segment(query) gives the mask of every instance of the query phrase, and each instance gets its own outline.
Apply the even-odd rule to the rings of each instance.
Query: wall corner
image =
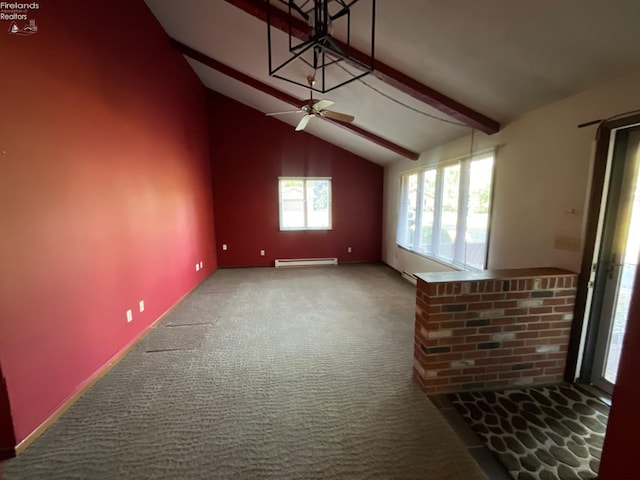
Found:
[[[1,370],[1,364],[0,367],[0,462],[16,456],[15,448],[16,442],[12,419],[7,385]]]

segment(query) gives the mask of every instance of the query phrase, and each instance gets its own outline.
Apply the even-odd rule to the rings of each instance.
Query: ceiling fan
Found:
[[[325,109],[335,103],[330,100],[315,100],[313,97],[313,87],[316,81],[313,76],[308,76],[307,80],[309,84],[310,94],[310,98],[303,103],[298,110],[285,111],[281,112],[267,113],[266,116],[273,116],[294,113],[304,113],[304,115],[294,130],[298,131],[304,130],[304,129],[312,117],[319,116],[337,120],[347,123],[351,123],[355,118],[354,116],[333,111]]]

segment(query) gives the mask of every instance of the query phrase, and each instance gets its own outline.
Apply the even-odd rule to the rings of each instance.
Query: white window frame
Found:
[[[399,247],[446,265],[459,269],[468,270],[481,270],[476,267],[466,263],[465,254],[465,239],[469,197],[471,164],[475,161],[485,160],[491,156],[493,159],[489,197],[489,204],[486,245],[482,270],[486,269],[488,257],[493,202],[492,201],[495,175],[495,151],[493,149],[457,159],[403,172],[400,177],[400,187],[399,192],[396,243]],[[440,255],[440,236],[442,221],[442,208],[444,176],[445,169],[454,165],[460,165],[456,230],[453,260],[447,258]],[[426,172],[436,171],[436,177],[434,193],[434,212],[431,241],[431,252],[420,248],[420,237],[422,233],[422,226],[424,198],[424,180]],[[411,235],[406,235],[406,230],[409,203],[408,198],[408,178],[412,175],[417,175],[416,203],[414,223],[415,227]]]
[[[317,231],[328,231],[332,230],[332,177],[278,177],[278,193],[279,215],[279,227],[280,231],[306,231],[310,230]],[[303,182],[303,202],[304,226],[298,227],[286,227],[282,225],[283,215],[282,188],[282,180],[297,180]],[[309,226],[307,216],[307,183],[310,181],[328,181],[328,226],[317,227]]]

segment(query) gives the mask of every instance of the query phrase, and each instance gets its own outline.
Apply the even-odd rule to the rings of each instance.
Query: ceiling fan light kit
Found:
[[[269,75],[300,86],[307,87],[301,80],[299,59],[308,73],[310,69],[316,82],[310,87],[316,92],[325,93],[363,77],[374,70],[375,27],[375,0],[267,0],[267,18]],[[357,57],[351,47],[352,25],[352,16],[357,16],[359,31],[370,23],[370,30],[366,29],[370,43],[364,54],[357,51]],[[288,48],[284,46],[284,42],[274,38],[279,34],[271,31],[276,28],[271,11],[279,7],[286,7],[287,17],[286,31],[288,36]],[[333,37],[334,32],[339,33],[340,39]],[[356,3],[358,8],[354,10]]]

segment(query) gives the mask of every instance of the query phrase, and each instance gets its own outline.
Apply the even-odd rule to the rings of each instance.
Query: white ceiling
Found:
[[[638,36],[640,0],[451,0],[378,0],[376,6],[376,59],[504,125],[526,112],[612,79],[640,69],[640,42]],[[268,76],[267,45],[267,28],[265,23],[223,0],[145,0],[170,37],[249,76],[298,98],[308,97],[306,89]],[[355,115],[355,125],[403,147],[419,153],[469,133],[469,128],[443,123],[415,112],[384,97],[362,83],[354,82],[322,96],[336,102],[331,109]],[[291,106],[189,58],[189,63],[207,87],[263,112],[291,110]],[[389,164],[401,158],[398,154],[318,118],[312,120],[305,131],[381,165]],[[403,103],[429,114],[453,120],[447,116],[369,75],[364,80],[370,85]],[[354,11],[352,41],[357,48],[366,51],[366,21],[360,24]],[[291,134],[300,117],[296,114],[273,117],[292,125]],[[278,31],[273,41],[280,42],[287,37]]]

